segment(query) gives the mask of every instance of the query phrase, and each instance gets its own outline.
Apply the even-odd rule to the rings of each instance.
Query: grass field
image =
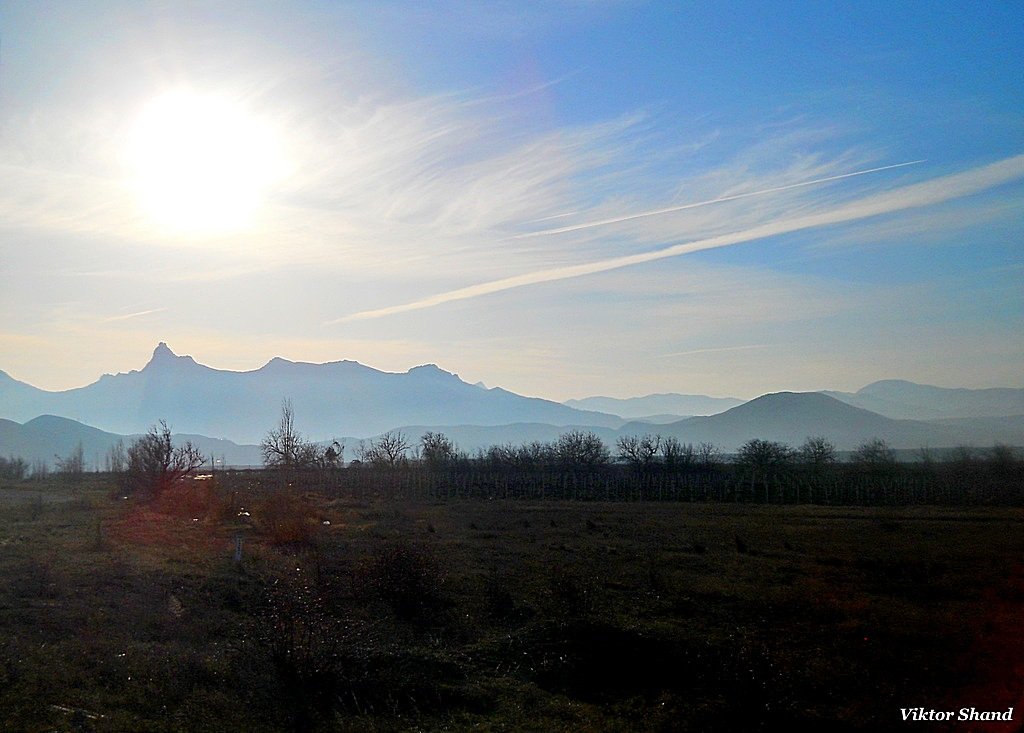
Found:
[[[903,727],[900,708],[1014,710],[1014,723],[925,723],[929,730],[1018,730],[1024,711],[1024,511],[1017,509],[782,507],[725,504],[490,501],[404,502],[262,492],[258,486],[200,482],[175,496],[147,502],[115,496],[103,476],[88,477],[80,484],[0,485],[0,489],[0,728],[11,731],[537,730],[794,731],[886,730]]]

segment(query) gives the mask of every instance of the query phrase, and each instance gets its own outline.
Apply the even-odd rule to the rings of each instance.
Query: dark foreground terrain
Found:
[[[6,731],[551,730],[807,731],[880,730],[924,725],[927,730],[1018,730],[1024,714],[1024,511],[1012,508],[861,508],[684,503],[451,500],[437,503],[337,498],[260,488],[252,477],[226,475],[150,501],[114,496],[110,479],[87,476],[81,483],[12,484],[0,510],[0,728]],[[973,706],[981,711],[1014,709],[1013,723],[903,723],[900,708],[952,710]]]

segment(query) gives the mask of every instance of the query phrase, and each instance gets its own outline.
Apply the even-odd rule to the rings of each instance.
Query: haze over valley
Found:
[[[710,443],[729,453],[753,438],[798,445],[811,436],[824,436],[843,452],[876,438],[897,449],[983,447],[999,443],[1024,447],[1024,388],[978,390],[947,389],[894,380],[870,384],[858,392],[772,393],[748,401],[699,395],[663,394],[627,399],[592,397],[560,403],[469,383],[435,365],[416,366],[403,373],[384,372],[354,362],[296,363],[277,356],[260,369],[244,372],[220,370],[177,355],[162,341],[142,369],[104,376],[88,386],[61,392],[42,391],[0,372],[0,455],[20,456],[28,460],[47,460],[67,454],[80,441],[94,466],[118,438],[141,434],[164,419],[181,440],[193,440],[203,451],[232,465],[259,465],[259,443],[278,420],[283,402],[288,399],[296,414],[296,427],[311,440],[347,443],[351,459],[358,443],[398,429],[414,444],[427,431],[443,433],[469,454],[492,445],[551,442],[570,429],[592,432],[611,448],[621,436],[652,434],[675,437],[688,444]],[[662,410],[654,419],[634,418],[650,410]],[[579,407],[598,407],[619,412],[588,410]]]

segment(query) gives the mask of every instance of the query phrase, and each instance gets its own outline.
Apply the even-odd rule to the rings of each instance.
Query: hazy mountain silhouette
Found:
[[[462,424],[497,425],[518,422],[536,422],[562,426],[577,424],[617,427],[624,422],[616,416],[578,410],[556,402],[522,396],[498,388],[486,389],[468,383],[432,364],[416,367],[404,373],[386,373],[351,361],[311,364],[276,358],[257,370],[242,372],[218,370],[196,363],[191,357],[175,355],[165,343],[160,344],[143,370],[104,376],[89,386],[57,393],[40,390],[5,376],[0,381],[0,416],[22,422],[41,414],[61,415],[116,433],[144,433],[157,419],[165,419],[175,432],[222,436],[244,443],[258,443],[279,419],[282,399],[292,399],[298,429],[309,438],[319,440],[339,435],[370,436],[404,424]]]
[[[415,443],[426,429],[445,431],[465,450],[506,442],[549,441],[571,428],[592,429],[613,449],[617,436],[650,433],[675,436],[685,442],[712,442],[728,452],[754,437],[800,445],[809,435],[823,435],[845,451],[871,438],[883,438],[894,448],[949,447],[964,444],[984,446],[997,442],[1024,445],[1024,389],[952,390],[893,380],[871,384],[856,393],[772,393],[712,415],[675,420],[664,410],[718,410],[736,399],[683,395],[653,395],[625,400],[599,397],[570,401],[572,405],[596,405],[627,414],[658,412],[649,423],[637,419],[627,423],[615,414],[575,409],[571,406],[468,383],[434,365],[418,366],[404,373],[385,373],[350,360],[315,365],[275,358],[259,369],[243,372],[216,370],[174,353],[162,342],[142,370],[103,377],[86,387],[60,392],[43,391],[0,373],[0,416],[15,421],[0,423],[0,454],[52,460],[54,454],[67,455],[80,439],[90,464],[120,435],[141,434],[163,418],[177,434],[195,435],[204,452],[224,455],[232,464],[259,464],[256,445],[279,420],[282,398],[292,399],[298,430],[309,439],[322,440],[345,435],[350,458],[358,439],[403,426],[408,439]],[[894,413],[944,418],[929,421],[891,418]],[[872,403],[889,412],[889,417],[848,402]],[[58,424],[56,415],[93,426]],[[218,444],[206,436],[227,436],[231,440]]]
[[[672,416],[682,417],[717,414],[742,404],[744,400],[728,397],[711,397],[703,395],[695,395],[671,393],[663,393],[631,398],[615,398],[600,396],[595,396],[578,399],[567,400],[563,403],[576,409],[593,410],[608,413],[635,420],[648,420],[652,422],[666,422],[665,418]]]
[[[1024,415],[1024,389],[1004,388],[982,389],[951,389],[919,384],[903,380],[883,380],[868,385],[854,393],[827,391],[823,393],[854,406],[863,408],[891,418],[926,420],[949,418],[1001,417]]]
[[[825,436],[841,451],[852,450],[868,440],[881,438],[894,448],[915,450],[923,447],[948,448],[961,445],[990,446],[997,442],[1024,446],[1024,416],[957,419],[934,421],[895,420],[844,403],[821,393],[799,393],[783,392],[765,395],[717,415],[687,418],[667,424],[654,424],[638,421],[630,422],[618,429],[577,426],[580,430],[593,430],[614,452],[616,439],[621,436],[652,434],[676,437],[685,443],[710,442],[726,452],[733,452],[749,439],[758,438],[782,442],[798,448],[809,436]],[[483,428],[476,426],[417,425],[401,428],[407,437],[414,441],[427,430],[444,433],[457,442],[461,449],[471,452],[480,447],[503,443],[519,444],[532,441],[551,441],[570,428],[526,423]]]
[[[666,425],[632,422],[617,430],[598,426],[556,426],[540,423],[518,423],[494,426],[422,424],[399,427],[414,448],[425,431],[443,432],[471,456],[479,448],[508,443],[516,445],[534,441],[549,442],[571,429],[595,432],[614,453],[617,438],[624,435],[659,434],[691,443],[709,442],[730,453],[751,438],[774,440],[798,447],[808,435],[821,435],[831,440],[839,450],[851,450],[867,440],[880,436],[893,447],[914,450],[922,447],[947,448],[961,445],[990,446],[998,442],[1024,447],[1024,416],[949,419],[931,422],[894,420],[848,405],[818,393],[778,393],[764,396],[719,415],[691,418]],[[136,435],[116,435],[64,418],[44,415],[22,424],[0,418],[0,456],[21,457],[30,462],[40,459],[53,466],[56,458],[68,456],[81,441],[87,468],[103,467],[106,451],[120,439],[127,446]],[[176,444],[190,439],[202,452],[230,466],[254,466],[262,463],[259,447],[200,435],[174,434]],[[360,438],[348,436],[340,439],[345,446],[345,461],[355,459]]]
[[[31,463],[40,459],[53,469],[56,458],[68,457],[80,442],[87,470],[105,467],[105,459],[110,448],[120,440],[126,448],[137,435],[120,435],[103,431],[66,418],[43,414],[23,424],[0,418],[0,455],[21,458]],[[227,465],[260,465],[263,459],[258,445],[238,445],[230,441],[209,438],[205,436],[175,433],[172,438],[176,445],[189,439],[203,454],[220,459]]]
[[[801,393],[781,392],[762,396],[718,415],[691,418],[652,429],[651,425],[631,422],[619,430],[620,434],[657,433],[674,436],[685,442],[712,442],[727,451],[734,451],[747,440],[759,438],[787,443],[796,448],[809,436],[824,436],[833,442],[839,450],[849,450],[872,438],[881,438],[895,448],[948,447],[964,444],[990,444],[995,441],[1021,444],[1024,439],[1024,418],[1002,418],[978,422],[957,420],[932,423],[920,421],[892,419],[848,404],[822,393]]]
[[[98,455],[102,466],[102,458],[121,437],[68,419],[49,415],[41,415],[23,425],[6,419],[0,421],[0,454],[13,457],[20,457],[31,463],[39,459],[52,467],[56,457],[66,458],[81,443],[86,464],[93,465]]]

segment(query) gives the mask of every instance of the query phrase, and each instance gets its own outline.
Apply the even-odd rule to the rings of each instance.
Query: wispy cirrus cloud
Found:
[[[748,229],[695,241],[681,243],[655,250],[585,263],[539,270],[453,290],[407,303],[359,312],[328,322],[335,323],[376,318],[434,307],[445,303],[479,297],[519,287],[574,278],[678,256],[799,231],[849,222],[895,212],[937,204],[971,195],[1024,177],[1024,155],[1019,155],[984,166],[871,195],[832,209],[799,217],[778,219]]]
[[[601,227],[608,225],[684,211],[722,203],[787,191],[821,184],[924,163],[924,160],[916,160],[846,173],[758,190],[734,194],[711,199],[625,215],[614,218],[525,233],[514,236],[512,239],[521,239],[542,236],[546,236]]]

